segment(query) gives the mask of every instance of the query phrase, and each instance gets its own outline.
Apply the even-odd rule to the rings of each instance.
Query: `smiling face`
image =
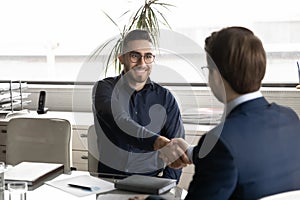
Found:
[[[135,88],[134,84],[135,85],[140,84],[144,85],[146,82],[151,72],[152,68],[152,64],[154,60],[155,56],[154,56],[152,43],[147,40],[133,40],[129,42],[128,42],[125,53],[119,57],[120,62],[124,65],[124,71],[126,74],[131,85]]]

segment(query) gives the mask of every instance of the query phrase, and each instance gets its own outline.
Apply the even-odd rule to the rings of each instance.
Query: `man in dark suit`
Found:
[[[300,122],[296,113],[291,109],[274,103],[270,103],[264,98],[259,90],[265,73],[266,65],[266,54],[260,39],[255,36],[252,31],[242,27],[229,27],[213,33],[205,41],[205,47],[209,72],[209,84],[214,94],[226,107],[226,118],[222,123],[202,137],[196,147],[189,147],[186,153],[195,166],[195,173],[189,187],[185,200],[204,199],[256,199],[266,196],[287,191],[300,189]],[[183,163],[180,158],[168,166],[180,168]],[[171,142],[185,148],[186,144],[181,140],[175,140]],[[160,197],[151,196],[146,199],[160,199]]]

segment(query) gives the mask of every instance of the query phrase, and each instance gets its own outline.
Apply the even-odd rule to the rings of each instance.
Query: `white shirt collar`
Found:
[[[227,115],[237,106],[247,101],[262,97],[262,93],[259,91],[254,91],[256,92],[249,93],[242,95],[227,103],[226,111],[226,115]]]

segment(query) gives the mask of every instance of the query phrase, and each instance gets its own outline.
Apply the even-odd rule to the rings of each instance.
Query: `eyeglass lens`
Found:
[[[137,52],[130,52],[129,54],[130,60],[132,63],[136,63],[139,62],[142,57],[143,57],[144,61],[147,64],[149,64],[153,62],[155,57],[153,54],[149,53],[147,53],[143,56],[139,53]]]

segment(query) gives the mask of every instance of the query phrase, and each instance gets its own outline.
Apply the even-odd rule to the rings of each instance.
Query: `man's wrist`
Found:
[[[153,145],[154,150],[158,150],[160,149],[169,143],[170,141],[169,139],[163,136],[158,136]]]

